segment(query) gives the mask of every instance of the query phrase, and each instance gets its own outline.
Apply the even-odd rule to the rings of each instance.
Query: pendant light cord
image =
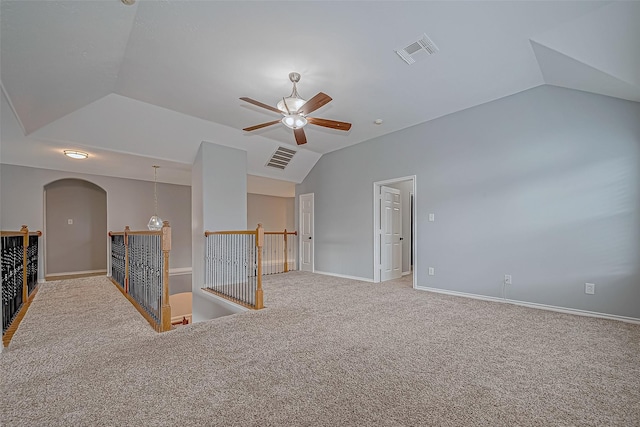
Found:
[[[157,187],[157,168],[160,166],[154,166],[154,212],[156,217],[157,217],[158,209]]]

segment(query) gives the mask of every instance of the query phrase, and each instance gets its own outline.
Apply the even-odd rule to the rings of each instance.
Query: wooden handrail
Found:
[[[144,230],[140,231],[127,231],[127,234],[130,235],[161,235],[163,234],[162,230],[153,231],[149,230],[150,231]]]
[[[285,228],[284,232],[279,232],[281,231],[275,232],[264,232],[265,235],[296,235],[298,234],[297,231],[291,232],[287,232]]]
[[[256,230],[239,230],[237,231],[205,231],[205,237],[207,237],[211,235],[225,235],[234,234],[247,235],[251,235],[256,234]]]
[[[21,231],[0,231],[0,237],[10,237],[21,236],[25,234],[24,230],[19,230]],[[42,231],[36,231],[34,232],[26,232],[30,236],[36,236],[41,237],[42,235]],[[25,227],[27,231],[28,230],[27,226],[24,225],[21,227]]]

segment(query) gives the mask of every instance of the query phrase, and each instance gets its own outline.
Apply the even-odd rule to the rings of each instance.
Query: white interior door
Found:
[[[380,241],[381,281],[400,278],[402,273],[402,211],[400,190],[383,186],[381,187],[380,208]]]
[[[314,272],[314,244],[313,240],[314,218],[314,193],[300,195],[299,201],[300,211],[299,219],[300,229],[300,270],[305,271]]]

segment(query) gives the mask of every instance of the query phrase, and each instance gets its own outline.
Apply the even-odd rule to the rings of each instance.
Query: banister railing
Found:
[[[265,231],[265,240],[263,250],[263,275],[283,273],[297,269],[296,259],[297,249],[297,239],[291,239],[287,236],[297,236],[297,231],[289,232],[285,229],[284,231],[270,232]]]
[[[38,278],[38,238],[43,234],[39,231],[35,232],[29,232],[28,227],[24,224],[20,231],[1,231],[2,287],[2,294],[3,314],[2,318],[3,332],[3,346],[7,346],[34,298],[37,292]]]
[[[243,306],[255,309],[263,309],[262,270],[262,248],[264,244],[264,231],[261,224],[254,230],[205,232],[205,279],[204,290]]]
[[[157,231],[133,231],[127,226],[123,232],[109,232],[111,249],[111,265],[110,278],[116,286],[132,303],[147,320],[156,331],[163,332],[171,329],[171,311],[169,301],[169,255],[171,248],[171,229],[169,223],[165,221],[161,230]]]

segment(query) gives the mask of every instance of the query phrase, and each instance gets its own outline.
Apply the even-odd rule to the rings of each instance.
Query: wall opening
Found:
[[[44,187],[45,225],[45,278],[49,280],[58,276],[106,274],[107,266],[107,202],[106,191],[100,187],[90,182],[78,179],[62,179],[48,184]]]

